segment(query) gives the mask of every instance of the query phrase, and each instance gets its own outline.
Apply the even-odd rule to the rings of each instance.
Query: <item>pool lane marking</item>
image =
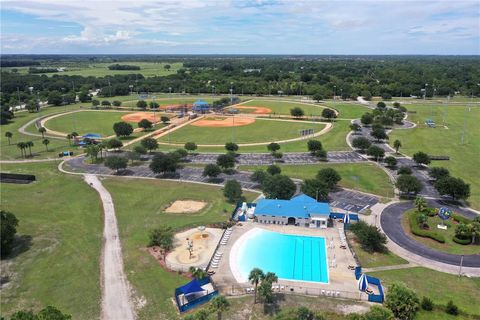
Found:
[[[295,279],[295,272],[296,256],[296,251],[297,241],[295,241],[294,252],[294,260],[292,274],[292,279]]]

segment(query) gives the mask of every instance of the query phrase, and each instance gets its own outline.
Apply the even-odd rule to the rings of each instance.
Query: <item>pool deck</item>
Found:
[[[223,256],[217,268],[208,270],[216,272],[212,277],[219,290],[225,294],[236,295],[244,293],[247,288],[254,287],[248,282],[240,283],[236,280],[242,278],[237,273],[236,277],[233,272],[237,272],[234,265],[236,251],[232,252],[232,248],[237,241],[247,232],[255,228],[263,229],[281,233],[301,235],[304,236],[317,236],[325,238],[327,249],[329,276],[329,283],[296,281],[279,279],[277,291],[291,291],[313,295],[327,295],[327,292],[337,297],[362,299],[366,299],[366,294],[361,294],[357,288],[357,283],[353,270],[348,269],[349,265],[356,266],[356,263],[349,249],[340,249],[340,238],[338,228],[343,225],[335,221],[334,228],[318,229],[292,226],[274,225],[268,225],[251,222],[244,222],[233,227],[233,231],[227,244],[219,246],[217,252],[222,252]],[[333,236],[334,247],[333,249],[328,246]],[[331,266],[331,258],[335,255],[335,265]],[[232,268],[230,261],[232,258]]]

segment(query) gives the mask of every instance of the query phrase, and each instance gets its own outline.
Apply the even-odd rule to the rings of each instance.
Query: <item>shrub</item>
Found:
[[[406,166],[404,166],[400,167],[397,171],[397,174],[400,175],[408,175],[412,174],[412,169],[410,167]]]
[[[433,309],[433,303],[431,299],[427,297],[424,296],[422,299],[421,304],[421,308],[424,310],[428,311],[432,311]]]
[[[414,291],[407,287],[402,283],[394,283],[389,286],[385,304],[386,308],[387,307],[392,311],[396,318],[404,320],[411,320],[414,318],[419,307],[419,299]]]
[[[409,221],[410,228],[413,234],[421,237],[425,237],[430,238],[436,241],[441,243],[445,243],[445,237],[441,234],[438,233],[434,231],[426,230],[420,228],[417,222],[418,220],[418,216],[423,213],[417,212],[412,212],[414,213],[410,213],[408,217]]]
[[[266,171],[271,175],[280,174],[281,172],[281,168],[279,166],[275,165],[271,165],[269,166],[268,166]]]
[[[457,316],[459,313],[458,307],[454,304],[452,300],[451,300],[447,303],[446,312],[446,313]]]
[[[455,236],[453,237],[453,241],[459,244],[464,245],[469,245],[472,241],[472,239],[470,238],[466,239],[462,239]]]
[[[252,181],[262,184],[265,178],[266,178],[267,174],[264,170],[259,169],[255,171],[254,171],[250,178]]]
[[[472,222],[471,220],[461,215],[454,213],[453,213],[451,217],[454,221],[461,223],[463,223],[468,224]]]
[[[385,235],[376,227],[368,224],[363,221],[356,222],[358,223],[350,225],[350,229],[355,235],[358,239],[363,249],[368,252],[386,252],[387,250],[385,246],[387,240]]]

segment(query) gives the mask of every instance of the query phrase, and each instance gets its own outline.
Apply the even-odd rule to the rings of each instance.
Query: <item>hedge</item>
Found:
[[[436,233],[437,232],[426,230],[424,230],[420,228],[417,222],[417,216],[421,214],[420,212],[414,212],[410,214],[409,215],[409,220],[410,228],[413,234],[421,237],[425,237],[430,238],[436,241],[441,243],[445,243],[445,239],[444,235]]]
[[[464,245],[468,245],[470,244],[472,239],[471,238],[465,239],[457,238],[455,235],[453,238],[453,241],[459,244]]]
[[[468,224],[472,222],[471,220],[461,215],[454,213],[452,215],[452,219],[457,222],[460,223],[464,222],[462,223]]]

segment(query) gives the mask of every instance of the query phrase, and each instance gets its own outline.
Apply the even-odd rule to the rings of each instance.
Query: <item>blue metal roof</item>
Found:
[[[318,202],[314,199],[306,195],[302,194],[288,200],[266,199],[258,200],[255,211],[255,215],[260,215],[281,216],[301,218],[310,218],[311,214],[318,215],[330,215],[330,208],[328,203]]]
[[[196,106],[207,106],[209,105],[206,101],[202,100],[198,100],[194,102],[193,104],[194,108]]]

